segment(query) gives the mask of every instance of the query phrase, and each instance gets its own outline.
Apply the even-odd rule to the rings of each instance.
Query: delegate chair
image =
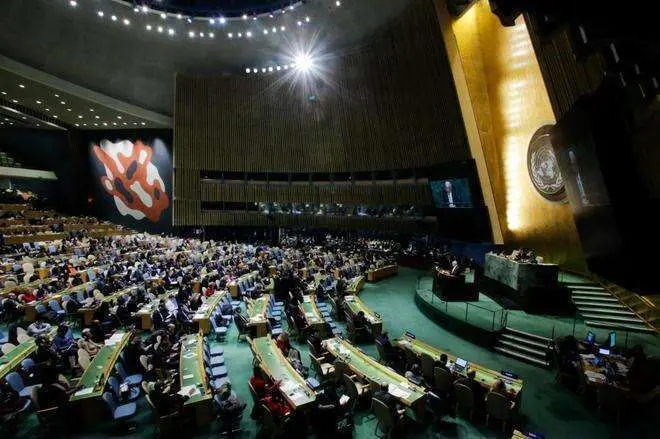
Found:
[[[58,406],[50,408],[36,411],[37,418],[41,427],[42,431],[46,434],[46,437],[57,436],[58,431],[64,426],[62,421],[66,422],[66,419],[63,419],[61,413],[61,408]]]
[[[121,380],[122,384],[127,384],[130,386],[139,386],[143,379],[142,375],[138,374],[130,375],[127,374],[124,367],[120,362],[115,363],[115,369],[118,375]]]
[[[119,405],[115,400],[114,395],[110,392],[103,392],[102,398],[106,404],[109,410],[114,421],[125,421],[133,417],[136,413],[137,408],[135,402],[131,402],[124,404]]]
[[[438,367],[434,367],[434,380],[435,390],[443,396],[448,396],[452,393],[454,381],[455,381],[454,376],[450,372],[445,369]]]
[[[335,372],[334,366],[330,363],[326,362],[324,356],[317,356],[311,353],[310,352],[311,365],[315,373],[318,380],[323,381],[327,380],[332,378]]]
[[[224,351],[223,347],[219,346],[210,347],[208,343],[205,340],[203,348],[205,353],[210,357],[221,356],[223,356],[224,352]]]
[[[88,353],[88,352],[83,349],[79,348],[77,352],[78,354],[78,362],[81,367],[84,371],[88,368],[91,362],[91,359]]]
[[[175,412],[167,414],[160,414],[147,393],[145,398],[151,410],[153,423],[158,437],[171,437],[173,432],[177,429],[179,422],[180,414],[179,412]]]
[[[8,383],[13,390],[19,393],[20,397],[30,397],[32,392],[32,388],[37,388],[41,386],[40,384],[29,386],[25,386],[24,382],[21,376],[16,372],[11,372],[4,377]]]
[[[380,438],[391,438],[394,431],[398,424],[397,420],[388,406],[383,402],[378,399],[374,398],[372,400],[372,407],[375,415],[378,421],[373,435]],[[378,435],[379,430],[383,431],[383,435]]]
[[[460,411],[467,411],[469,414],[469,418],[472,422],[474,415],[476,405],[475,400],[474,393],[471,388],[463,384],[458,383],[454,383],[454,388],[456,399],[456,411],[457,415]]]
[[[116,377],[112,376],[108,378],[108,384],[117,401],[122,401],[122,394],[119,382]],[[127,400],[131,402],[135,401],[139,398],[140,394],[140,387],[134,387],[128,386],[126,397]]]
[[[213,331],[214,334],[217,340],[224,340],[227,334],[227,327],[221,326],[218,325],[213,315],[210,319]]]
[[[502,425],[502,431],[506,432],[507,425],[512,419],[514,411],[510,402],[507,397],[499,393],[491,392],[487,394],[486,403],[486,409],[487,413],[486,418],[487,425],[491,419],[495,419],[501,421]]]
[[[352,376],[350,376],[347,374],[343,374],[343,379],[345,387],[345,392],[350,398],[349,404],[351,408],[355,408],[357,404],[367,399],[369,395],[369,386],[355,381]]]

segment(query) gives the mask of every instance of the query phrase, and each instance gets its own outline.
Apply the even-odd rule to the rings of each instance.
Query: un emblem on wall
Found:
[[[554,151],[551,142],[550,133],[553,125],[545,125],[537,130],[532,137],[528,148],[527,157],[527,162],[528,172],[533,185],[539,194],[549,201],[556,202],[560,202],[566,200],[566,195],[564,183]]]

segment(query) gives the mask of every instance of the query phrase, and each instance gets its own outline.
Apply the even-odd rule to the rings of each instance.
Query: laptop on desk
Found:
[[[460,358],[457,358],[455,364],[454,362],[453,371],[454,373],[461,374],[464,372],[468,365],[468,361]]]

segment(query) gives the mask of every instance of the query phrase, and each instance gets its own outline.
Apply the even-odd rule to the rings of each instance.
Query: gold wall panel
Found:
[[[476,123],[473,127],[481,143],[505,244],[511,247],[531,247],[547,260],[578,270],[584,270],[585,265],[578,235],[568,204],[551,203],[542,198],[534,188],[527,172],[527,147],[534,132],[543,125],[555,123],[555,117],[525,21],[521,16],[513,27],[503,27],[496,16],[492,13],[487,0],[480,0],[458,19],[452,20],[451,25],[459,59],[451,59],[452,66],[460,62]],[[437,7],[446,7],[440,0]]]

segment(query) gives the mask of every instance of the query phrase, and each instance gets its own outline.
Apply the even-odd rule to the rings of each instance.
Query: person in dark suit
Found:
[[[476,374],[474,370],[469,370],[467,376],[460,379],[456,381],[458,384],[462,384],[468,387],[472,390],[474,397],[475,402],[477,409],[482,409],[485,405],[486,390],[482,386],[475,378]]]
[[[405,415],[405,410],[399,405],[397,400],[389,393],[388,388],[388,384],[382,383],[379,389],[374,392],[373,398],[377,399],[385,404],[390,410],[394,419],[400,419]]]
[[[459,193],[453,190],[453,186],[451,181],[448,180],[444,182],[444,187],[442,193],[442,207],[454,208],[460,205],[462,201]]]
[[[152,314],[152,322],[155,329],[163,329],[166,325],[168,321],[168,316],[169,314],[166,307],[164,303],[161,302],[158,307],[156,311]]]

